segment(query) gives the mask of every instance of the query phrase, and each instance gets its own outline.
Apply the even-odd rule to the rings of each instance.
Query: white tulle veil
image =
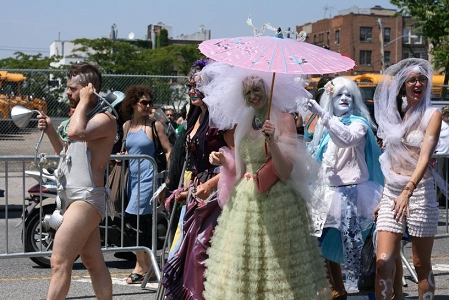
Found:
[[[253,108],[247,106],[243,94],[243,80],[249,76],[257,76],[263,79],[266,86],[266,91],[270,91],[273,74],[268,72],[263,72],[234,67],[218,62],[209,64],[201,71],[200,76],[207,77],[206,84],[199,87],[206,97],[202,100],[208,105],[210,126],[224,130],[232,128],[237,125],[234,135],[235,146],[238,150],[242,139],[251,129],[251,125],[255,112]],[[290,161],[293,165],[293,170],[290,179],[285,181],[300,194],[307,204],[311,218],[311,227],[315,234],[319,235],[323,226],[328,208],[328,204],[323,202],[318,188],[321,184],[318,174],[319,166],[312,158],[308,152],[302,138],[298,137],[296,133],[289,135],[279,135],[280,130],[276,130],[274,138],[278,141],[278,145],[282,152]],[[295,111],[299,103],[304,103],[306,98],[311,96],[304,87],[303,77],[283,74],[276,74],[274,84],[270,120],[278,128],[280,118],[282,113]],[[245,165],[237,150],[235,154],[236,181],[241,179],[245,171]]]
[[[401,61],[396,64],[389,67],[385,72],[382,80],[377,87],[374,96],[375,117],[378,125],[377,135],[383,140],[383,144],[387,147],[387,151],[381,157],[382,169],[386,180],[392,183],[403,184],[409,180],[409,176],[403,176],[391,171],[392,168],[396,169],[400,168],[397,158],[401,158],[400,163],[403,164],[405,162],[413,166],[417,165],[417,159],[411,155],[406,155],[407,151],[406,147],[402,141],[403,137],[418,126],[425,129],[435,109],[431,107],[431,100],[432,78],[433,70],[430,63],[427,60],[415,58],[409,58]],[[408,110],[406,117],[402,118],[400,112],[403,107],[398,107],[398,103],[402,103],[403,98],[405,102],[405,81],[412,72],[426,76],[428,80],[422,100]]]

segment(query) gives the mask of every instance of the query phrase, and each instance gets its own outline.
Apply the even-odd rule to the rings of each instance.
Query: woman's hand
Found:
[[[207,180],[206,182],[197,186],[196,189],[195,196],[203,200],[207,199],[209,196],[211,192],[211,187]]]
[[[223,153],[216,151],[212,151],[210,155],[209,156],[209,161],[212,165],[216,166],[220,166],[224,164],[226,162],[226,158],[224,157]]]
[[[119,155],[124,155],[127,153],[124,151],[122,151],[115,154]],[[121,162],[123,160],[118,159],[114,160],[117,162]]]
[[[263,135],[269,140],[271,140],[275,133],[275,126],[270,120],[266,120],[263,125],[261,129]]]
[[[307,109],[312,112],[312,113],[317,115],[321,118],[324,116],[325,112],[322,107],[318,104],[316,100],[312,99],[308,99],[307,104]]]
[[[407,190],[403,190],[401,194],[397,197],[394,203],[392,204],[391,209],[394,213],[394,217],[397,222],[401,221],[407,216],[410,214],[408,202],[409,202],[409,197],[412,195]]]
[[[188,193],[188,191],[186,190],[184,191],[182,191],[175,194],[175,201],[178,203],[183,203],[181,204],[185,203]]]

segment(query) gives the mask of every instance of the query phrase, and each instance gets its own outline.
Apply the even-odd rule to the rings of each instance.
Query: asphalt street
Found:
[[[51,274],[50,269],[40,267],[28,258],[11,258],[9,254],[24,253],[21,241],[22,232],[20,227],[14,227],[19,221],[27,189],[37,182],[33,179],[25,176],[16,170],[9,171],[5,177],[4,166],[0,170],[0,189],[7,189],[7,208],[8,219],[6,222],[6,197],[0,197],[0,299],[44,299]],[[112,277],[113,283],[114,299],[156,299],[157,282],[148,283],[143,289],[140,285],[127,285],[124,280],[134,267],[134,262],[116,259],[110,251],[104,254]],[[432,258],[436,284],[436,300],[449,300],[449,242],[447,238],[439,238],[435,240]],[[70,291],[67,299],[95,299],[89,276],[79,259],[74,265]],[[405,283],[404,290],[405,299],[418,299],[417,285],[407,268],[404,268]],[[441,236],[448,234],[448,216],[446,208],[440,208],[440,219],[438,231]],[[26,151],[14,145],[9,150],[2,147],[0,155],[19,155],[30,154],[30,148]],[[348,299],[354,300],[371,299],[367,294],[350,294]],[[411,243],[404,246],[405,256],[411,265]],[[32,140],[29,146],[33,149],[38,133],[32,133],[26,138]],[[44,138],[43,147],[47,153],[51,153],[48,141]]]

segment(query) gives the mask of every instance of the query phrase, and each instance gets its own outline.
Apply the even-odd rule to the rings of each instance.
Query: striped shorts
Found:
[[[394,220],[394,212],[391,208],[395,200],[402,191],[404,185],[402,184],[399,186],[386,183],[384,189],[380,204],[376,225],[377,231],[386,231],[396,233],[404,233],[407,226],[410,236],[421,237],[431,237],[437,235],[438,220],[439,216],[438,203],[436,197],[436,192],[433,178],[428,178],[420,182],[415,190],[409,200],[409,206],[410,214],[399,221]]]

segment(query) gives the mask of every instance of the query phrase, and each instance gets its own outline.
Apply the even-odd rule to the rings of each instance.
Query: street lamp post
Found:
[[[398,40],[398,39],[406,37],[411,38],[417,38],[417,36],[415,35],[403,35],[401,36],[400,36],[396,38],[384,45],[384,47],[386,47]]]
[[[405,37],[412,38],[417,38],[417,36],[416,35],[412,35],[408,34],[406,35],[402,35],[392,40],[384,45],[383,46],[381,42],[381,50],[382,54],[384,54],[384,48],[392,44],[398,40]],[[382,72],[383,74],[384,68],[385,60],[383,55],[382,56]]]
[[[382,22],[381,18],[378,18],[377,21],[377,25],[379,29],[380,33],[379,34],[379,38],[381,46],[380,48],[381,58],[381,72],[383,75],[384,69],[385,71],[384,51],[384,47],[385,47],[383,43],[384,43],[383,34]]]

